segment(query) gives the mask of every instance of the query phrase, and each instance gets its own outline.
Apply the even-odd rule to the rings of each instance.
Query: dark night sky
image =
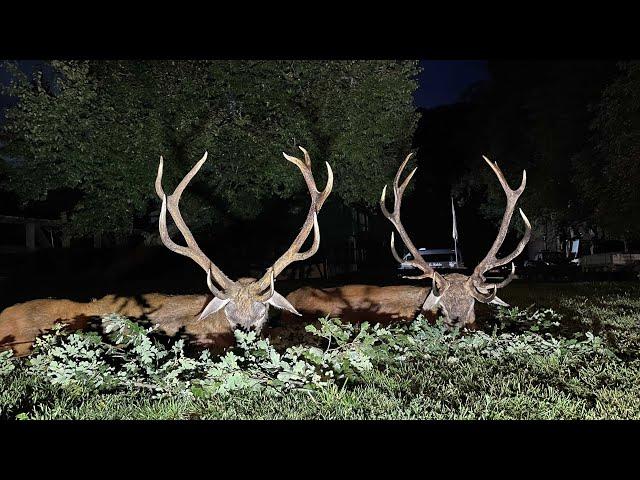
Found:
[[[457,102],[461,94],[472,84],[489,78],[486,60],[421,60],[420,64],[423,70],[419,76],[419,86],[414,96],[416,106],[430,108]]]

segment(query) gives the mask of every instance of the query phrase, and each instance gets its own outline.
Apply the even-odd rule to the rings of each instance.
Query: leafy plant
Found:
[[[556,324],[557,313],[547,310],[528,313],[530,329],[521,334],[505,333],[490,335],[483,332],[464,333],[446,330],[441,319],[432,326],[421,316],[409,326],[372,327],[366,322],[360,325],[344,324],[337,318],[319,318],[320,326],[308,325],[305,330],[324,340],[326,344],[324,350],[316,346],[294,345],[279,353],[267,339],[258,338],[255,332],[235,331],[237,347],[216,360],[206,351],[196,358],[185,355],[183,339],[167,347],[154,340],[154,327],[144,328],[127,318],[114,314],[102,318],[106,339],[94,332],[67,332],[60,326],[37,339],[34,353],[28,361],[28,372],[32,375],[41,376],[53,384],[74,392],[148,389],[156,399],[169,395],[196,396],[224,395],[241,390],[265,391],[279,395],[292,390],[314,391],[334,383],[359,379],[377,366],[442,355],[452,358],[471,352],[490,358],[524,355],[575,355],[610,354],[600,339],[588,332],[583,340],[553,338],[549,332],[542,335],[534,331],[543,326]],[[498,312],[499,319],[521,322],[527,313],[517,310]]]
[[[592,296],[594,285],[573,286],[569,296],[565,287],[539,288],[533,293],[548,300],[554,308],[497,309],[494,316],[503,320],[480,331],[447,331],[440,319],[434,325],[421,317],[406,325],[351,325],[334,318],[323,318],[305,329],[319,341],[278,348],[253,333],[238,332],[236,348],[217,358],[206,352],[194,356],[184,354],[182,342],[160,343],[153,328],[146,328],[114,314],[103,318],[103,334],[56,331],[42,337],[31,359],[13,358],[7,353],[0,355],[0,393],[0,418],[9,419],[85,418],[100,419],[127,418],[165,419],[188,418],[369,418],[640,418],[640,362],[638,340],[640,306],[635,285],[610,284],[606,296]],[[522,288],[520,304],[538,303],[530,288]]]
[[[13,360],[13,355],[12,351],[8,350],[9,351],[4,351],[0,352],[0,377],[7,375],[12,372],[15,368],[15,364]]]

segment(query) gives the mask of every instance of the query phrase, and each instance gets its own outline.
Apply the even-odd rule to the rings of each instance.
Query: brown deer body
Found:
[[[311,321],[328,314],[333,317],[338,317],[345,321],[352,322],[388,323],[396,321],[410,321],[416,317],[429,292],[429,288],[404,285],[383,287],[370,285],[347,285],[338,287],[320,289],[309,287],[304,287],[291,292],[286,298],[302,315],[301,319],[294,318],[289,312],[284,311],[281,318],[283,323],[293,321]]]
[[[58,322],[69,326],[71,330],[82,330],[98,317],[112,313],[116,313],[137,320],[143,320],[159,327],[158,332],[169,337],[186,336],[193,345],[210,349],[218,353],[235,342],[232,329],[222,312],[218,312],[209,317],[205,323],[196,319],[210,300],[212,295],[169,295],[153,293],[133,297],[122,297],[111,295],[89,302],[77,302],[61,299],[37,299],[14,305],[0,312],[0,350],[12,349],[16,357],[29,354],[36,337],[40,334],[49,330]]]

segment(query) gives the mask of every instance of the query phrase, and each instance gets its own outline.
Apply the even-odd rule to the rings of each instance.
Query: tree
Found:
[[[481,152],[500,164],[512,186],[519,185],[521,170],[526,169],[528,174],[527,189],[520,202],[535,227],[547,224],[559,229],[585,220],[585,210],[583,202],[572,179],[573,173],[572,157],[583,148],[590,135],[589,126],[594,115],[588,106],[597,101],[614,68],[613,62],[561,61],[544,62],[488,62],[492,79],[488,88],[480,91],[474,100],[478,106],[476,120],[484,119],[484,126],[478,121],[479,134],[486,136],[488,152]],[[483,185],[488,185],[488,201],[482,204],[482,215],[497,222],[501,218],[504,201],[501,187],[489,178],[493,174],[486,168],[477,176],[478,160],[468,166],[468,173],[457,186],[458,192],[477,190]]]
[[[194,229],[229,217],[243,220],[254,218],[271,198],[289,199],[305,191],[297,170],[282,158],[281,151],[295,152],[297,144],[307,147],[315,161],[318,182],[324,181],[323,160],[332,164],[336,178],[333,196],[350,205],[375,206],[380,185],[394,172],[398,157],[409,148],[417,117],[412,104],[412,94],[416,87],[417,62],[375,61],[51,61],[46,66],[51,70],[28,78],[14,66],[14,79],[8,91],[20,101],[8,111],[4,130],[10,140],[1,153],[4,158],[12,158],[6,186],[17,194],[24,205],[54,198],[65,198],[57,203],[60,210],[70,210],[70,232],[77,237],[99,232],[128,234],[137,224],[154,231],[152,213],[160,207],[153,186],[160,154],[165,157],[165,190],[170,192],[187,170],[208,150],[209,159],[184,199],[182,209]]]
[[[574,166],[576,171],[575,184],[589,206],[590,219],[608,231],[624,238],[638,237],[640,233],[640,146],[640,62],[634,61],[621,63],[619,75],[605,88],[599,101],[595,107],[595,116],[592,126],[593,135],[589,146],[574,158]]]

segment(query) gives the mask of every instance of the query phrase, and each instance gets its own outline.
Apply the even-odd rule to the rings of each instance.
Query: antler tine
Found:
[[[159,227],[161,239],[166,247],[175,252],[188,257],[195,261],[199,265],[207,272],[208,284],[210,284],[210,273],[223,288],[227,288],[232,282],[222,271],[215,266],[199,247],[190,230],[187,226],[179,210],[179,202],[182,194],[186,187],[207,159],[208,152],[205,152],[203,156],[185,176],[175,189],[173,194],[167,196],[164,191],[161,184],[163,172],[163,157],[161,156],[155,184],[156,191],[158,195],[162,200],[162,205],[159,223]],[[166,213],[168,210],[178,229],[183,236],[188,246],[186,247],[177,244],[171,240],[167,229],[166,220]]]
[[[496,285],[496,288],[501,288],[509,284],[515,277],[515,273],[516,269],[515,264],[516,263],[512,262],[512,267],[510,272],[508,276],[503,281]]]
[[[288,160],[293,161],[293,158],[299,162],[293,162],[300,168],[302,172],[310,192],[314,192],[313,195],[317,195],[316,206],[316,212],[320,211],[324,202],[332,191],[333,183],[333,172],[328,162],[324,162],[327,168],[327,183],[324,190],[321,192],[317,189],[311,168],[311,160],[307,150],[301,146],[297,147],[303,152],[305,160],[305,167],[301,167],[301,161],[295,157],[291,157],[283,153]]]
[[[484,280],[483,274],[489,269],[509,263],[520,254],[529,240],[531,235],[531,226],[529,221],[523,211],[519,208],[519,212],[525,224],[525,234],[514,251],[510,254],[502,258],[498,259],[497,254],[505,239],[508,229],[517,201],[524,190],[526,186],[526,170],[523,170],[523,174],[521,183],[518,189],[514,190],[510,188],[503,173],[496,162],[492,162],[483,154],[483,158],[496,175],[507,197],[507,203],[499,231],[491,248],[483,260],[477,266],[474,270],[472,276],[475,287],[483,288]],[[503,286],[510,282],[513,278],[514,272],[506,279]]]
[[[485,294],[479,290],[472,290],[471,293],[474,298],[479,301],[485,303],[489,303],[494,300],[497,294],[497,289],[499,288],[499,284],[492,284],[486,287],[487,292]],[[490,287],[494,291],[489,292]]]
[[[268,274],[270,282],[269,286],[269,290],[262,294],[257,296],[257,301],[265,302],[266,301],[270,299],[273,295],[275,291],[274,281],[273,268],[269,268],[267,271],[267,276]]]
[[[401,257],[398,253],[395,247],[395,240],[394,233],[392,230],[391,235],[391,248],[392,254],[395,260],[399,263],[403,263],[403,261]]]
[[[395,241],[394,232],[392,232],[391,235],[391,248],[392,254],[397,262],[402,263],[404,262],[401,258],[397,251],[395,247]],[[403,278],[412,279],[421,279],[426,278],[431,276],[431,274],[429,273],[423,273],[425,274],[414,276],[410,276],[404,275]],[[416,265],[417,268],[421,268],[419,267]],[[408,262],[406,263],[410,263],[412,262]]]
[[[491,162],[486,156],[482,155],[483,158],[490,167],[494,172],[498,178],[505,192],[511,192],[521,194],[524,189],[526,185],[526,170],[523,170],[523,176],[520,187],[516,190],[512,190],[508,184],[505,177],[503,173],[496,162]]]
[[[402,196],[411,179],[415,173],[417,169],[417,167],[414,168],[407,177],[402,184],[403,185],[398,186],[401,175],[406,165],[413,155],[413,152],[407,155],[405,159],[400,166],[398,170],[394,179],[394,194],[399,197],[398,203],[400,203],[402,199]]]
[[[298,147],[303,153],[305,158],[305,162],[307,166],[307,167],[311,168],[311,162],[310,157],[307,150],[301,146],[298,146]]]
[[[276,277],[290,264],[296,261],[301,261],[310,257],[316,253],[319,247],[320,241],[320,231],[317,218],[317,215],[325,201],[331,192],[333,185],[333,172],[328,162],[325,162],[327,169],[327,183],[325,189],[321,192],[317,189],[311,168],[311,162],[309,154],[303,147],[299,147],[304,155],[305,161],[293,156],[288,155],[283,152],[284,157],[299,168],[306,182],[311,198],[311,203],[309,211],[304,223],[299,233],[287,251],[282,255],[256,284],[256,288],[261,291],[265,289],[270,282],[270,276]],[[312,246],[306,252],[298,252],[310,234],[313,228],[314,238]]]
[[[410,239],[401,222],[400,216],[400,212],[403,194],[416,171],[418,167],[415,167],[400,185],[400,180],[401,174],[413,153],[410,153],[401,164],[395,176],[393,185],[394,195],[394,206],[393,213],[389,212],[385,205],[387,184],[383,188],[380,200],[380,206],[384,216],[394,225],[406,247],[413,256],[413,260],[403,261],[395,249],[395,241],[393,232],[391,238],[391,248],[394,258],[400,263],[407,263],[423,271],[423,275],[404,277],[413,279],[424,278],[433,275],[434,271],[424,260]]]

